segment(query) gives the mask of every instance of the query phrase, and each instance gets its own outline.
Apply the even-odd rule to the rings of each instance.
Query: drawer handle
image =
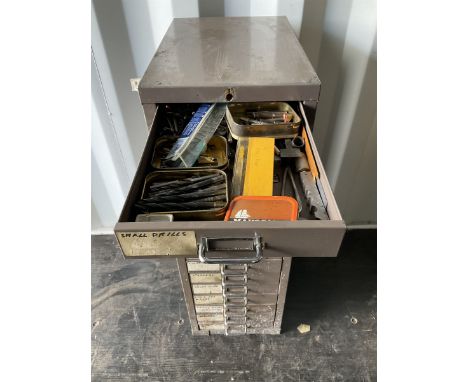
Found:
[[[230,237],[214,238],[202,237],[199,245],[198,246],[198,252],[199,260],[203,263],[235,264],[257,263],[263,258],[263,247],[264,247],[261,236],[256,235],[252,238],[238,238]],[[222,242],[224,241],[244,241],[251,242],[250,246],[246,248],[231,248],[213,249],[210,243],[217,242]],[[208,257],[205,255],[209,252],[217,252],[224,251],[222,252],[230,251],[228,252],[253,251],[253,257],[229,257],[224,258]]]

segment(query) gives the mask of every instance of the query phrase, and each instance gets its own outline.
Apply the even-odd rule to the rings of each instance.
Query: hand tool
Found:
[[[298,208],[299,214],[302,210],[302,204],[298,190],[291,170],[290,167],[286,167],[284,170],[283,174],[282,183],[281,195],[285,195],[285,193],[286,179],[288,175],[293,189],[298,206]]]
[[[318,183],[319,179],[314,177],[310,171],[306,157],[303,152],[301,157],[296,158],[295,164],[296,170],[299,174],[309,210],[309,212],[313,213],[316,218],[320,220],[327,220],[329,219],[328,215],[326,211],[326,206],[324,202],[318,187]]]
[[[310,143],[307,134],[305,127],[302,130],[302,138],[304,139],[305,147],[305,151],[309,165],[310,170],[314,178],[318,178],[319,177],[319,173],[315,160],[314,156],[312,152]]]

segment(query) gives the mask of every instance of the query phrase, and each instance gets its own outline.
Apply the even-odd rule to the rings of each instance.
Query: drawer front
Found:
[[[226,332],[253,329],[273,329],[278,298],[279,283],[283,260],[279,258],[264,259],[255,264],[235,264],[231,265],[209,264],[201,263],[192,258],[186,260],[188,274],[193,300],[197,323],[200,330],[217,331],[222,329]]]
[[[195,305],[195,306],[200,305],[222,305],[224,302],[222,294],[217,294],[219,295],[194,295],[193,297]]]
[[[224,322],[218,323],[220,322],[201,322],[200,324],[199,322],[199,327],[201,330],[220,331],[224,331],[225,325],[224,327]]]
[[[267,259],[267,261],[262,262],[255,264],[249,267],[248,278],[248,286],[249,290],[253,293],[272,293],[276,295],[278,292],[279,279],[281,270],[282,260],[280,259]]]
[[[250,328],[258,328],[269,327],[273,326],[274,319],[275,317],[275,313],[273,312],[259,312],[255,313],[247,311],[247,327]]]
[[[247,295],[247,304],[260,305],[269,305],[276,304],[277,298],[277,293],[250,293],[250,291]],[[242,297],[227,297],[227,304],[240,305],[246,300]]]
[[[278,290],[279,279],[281,270],[282,262],[282,258],[271,258],[264,259],[258,263],[248,265],[247,286],[249,293],[258,294],[276,294]],[[187,260],[187,267],[192,287],[193,294],[222,294],[222,286],[221,281],[222,277],[219,264],[205,264],[198,262],[194,259]],[[226,289],[227,294],[235,294],[240,292],[239,283],[243,283],[243,277],[239,275],[226,275]],[[225,265],[226,272],[234,272],[239,269],[239,265]]]
[[[192,282],[192,290],[194,295],[205,294],[222,294],[222,287],[221,283],[217,284],[193,284]]]
[[[223,304],[224,300],[222,289],[220,293],[196,293],[197,288],[200,285],[192,285],[193,294],[195,304],[206,305],[219,304]],[[277,293],[255,293],[249,291],[247,294],[247,304],[266,305],[276,304],[277,297]],[[226,300],[228,304],[237,305],[243,305],[246,297],[227,296]],[[278,284],[275,289],[278,290]]]
[[[190,280],[192,284],[206,284],[217,283],[221,284],[221,273],[219,272],[193,272],[191,273],[190,274]]]
[[[252,314],[270,314],[275,315],[276,306],[275,304],[257,305],[247,304],[247,312],[250,312]],[[202,314],[207,313],[214,314],[223,313],[223,305],[195,305],[196,312]],[[242,314],[244,308],[238,308],[228,307],[226,309],[228,313],[234,315],[238,314]]]
[[[213,272],[220,271],[220,265],[218,264],[207,264],[199,262],[198,259],[189,259],[187,262],[187,268],[189,272]]]
[[[224,310],[223,305],[205,305],[195,304],[195,311],[197,314],[210,313],[215,314],[219,313],[223,314]]]
[[[123,252],[126,257],[139,258],[167,256],[182,257],[197,257],[197,245],[201,243],[203,238],[221,238],[225,237],[244,238],[260,237],[263,244],[263,258],[277,258],[286,256],[307,257],[333,257],[337,255],[345,232],[345,225],[342,219],[337,206],[311,133],[311,127],[308,122],[304,105],[299,103],[300,109],[311,150],[315,158],[324,195],[328,201],[327,210],[330,220],[267,221],[249,221],[245,222],[223,221],[211,221],[135,222],[136,213],[133,207],[135,202],[139,200],[142,192],[145,177],[150,167],[157,130],[161,116],[160,108],[156,108],[156,117],[134,179],[118,222],[115,227],[115,233]],[[155,238],[162,238],[155,242]],[[236,256],[235,250],[232,256]]]
[[[249,268],[253,271],[260,270],[268,272],[279,272],[281,269],[282,262],[282,258],[267,258],[265,259],[264,259],[260,262],[252,264],[249,265]],[[229,270],[229,266],[228,264],[228,268]]]
[[[245,315],[245,321],[248,327],[257,328],[264,327],[268,327],[272,326],[274,321],[276,309],[276,305],[257,305],[247,304],[247,311]],[[227,312],[226,314],[228,321],[234,323],[238,323],[243,320],[238,318],[243,316],[237,312]]]
[[[234,325],[246,325],[247,328],[270,328],[273,326],[275,315],[275,310],[267,311],[258,311],[258,312],[250,310],[256,306],[254,305],[248,307],[247,312],[245,316],[237,315],[227,316],[227,323]],[[197,319],[200,329],[206,328],[211,325],[224,328],[224,313],[206,313],[204,314],[197,314]]]
[[[220,322],[224,323],[224,317],[223,313],[203,313],[205,314],[200,313],[202,314],[197,314],[197,319],[199,323],[208,323],[212,322],[213,323],[217,322],[219,323]]]

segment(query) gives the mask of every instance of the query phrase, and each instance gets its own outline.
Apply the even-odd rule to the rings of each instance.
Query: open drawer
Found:
[[[257,249],[262,257],[336,257],[346,230],[312,136],[312,130],[307,117],[313,114],[313,110],[307,110],[308,106],[307,102],[298,102],[297,104],[319,173],[319,177],[327,202],[326,209],[330,220],[265,221],[177,221],[135,222],[134,204],[140,198],[144,184],[145,177],[150,170],[157,133],[159,117],[163,110],[156,105],[153,108],[154,116],[148,115],[148,108],[144,109],[151,128],[146,145],[119,220],[115,227],[115,233],[123,252],[124,256],[131,258],[160,257],[196,257],[201,244],[205,250],[206,243],[209,243],[209,247],[218,251],[229,251],[228,256],[236,257],[238,249],[245,250],[247,246],[253,250]]]

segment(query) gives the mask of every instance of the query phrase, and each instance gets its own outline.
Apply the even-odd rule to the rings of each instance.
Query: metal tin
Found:
[[[175,219],[174,218],[172,214],[156,213],[143,213],[145,214],[140,214],[136,216],[135,222],[147,222],[162,221],[166,221],[171,222]]]
[[[154,171],[146,176],[142,193],[140,198],[144,198],[148,192],[149,186],[151,184],[155,181],[168,181],[181,179],[196,175],[201,176],[218,174],[222,174],[226,183],[226,204],[221,208],[205,210],[179,211],[151,212],[154,214],[172,214],[176,220],[222,220],[228,205],[229,198],[228,197],[227,176],[223,171],[215,169],[208,169],[204,170],[184,170],[162,171]]]
[[[294,198],[285,196],[238,196],[232,200],[225,217],[225,221],[247,221],[270,220],[288,220],[292,221],[297,220],[298,212],[298,203]]]
[[[210,140],[203,155],[216,159],[216,164],[196,165],[189,169],[219,169],[221,170],[226,168],[228,164],[228,147],[227,140],[223,137],[215,134]],[[156,140],[153,156],[151,163],[153,168],[163,171],[168,171],[166,170],[174,171],[175,168],[161,167],[161,159],[163,156],[165,147],[170,148],[176,141],[178,137],[161,137]]]
[[[301,118],[289,104],[285,102],[254,102],[250,103],[237,103],[229,104],[226,113],[226,120],[232,136],[237,139],[240,137],[263,137],[286,138],[292,138],[297,136],[301,122]],[[250,112],[260,112],[262,111],[273,111],[281,113],[291,113],[293,116],[292,121],[288,123],[268,124],[260,124],[256,125],[244,124],[240,118]]]

